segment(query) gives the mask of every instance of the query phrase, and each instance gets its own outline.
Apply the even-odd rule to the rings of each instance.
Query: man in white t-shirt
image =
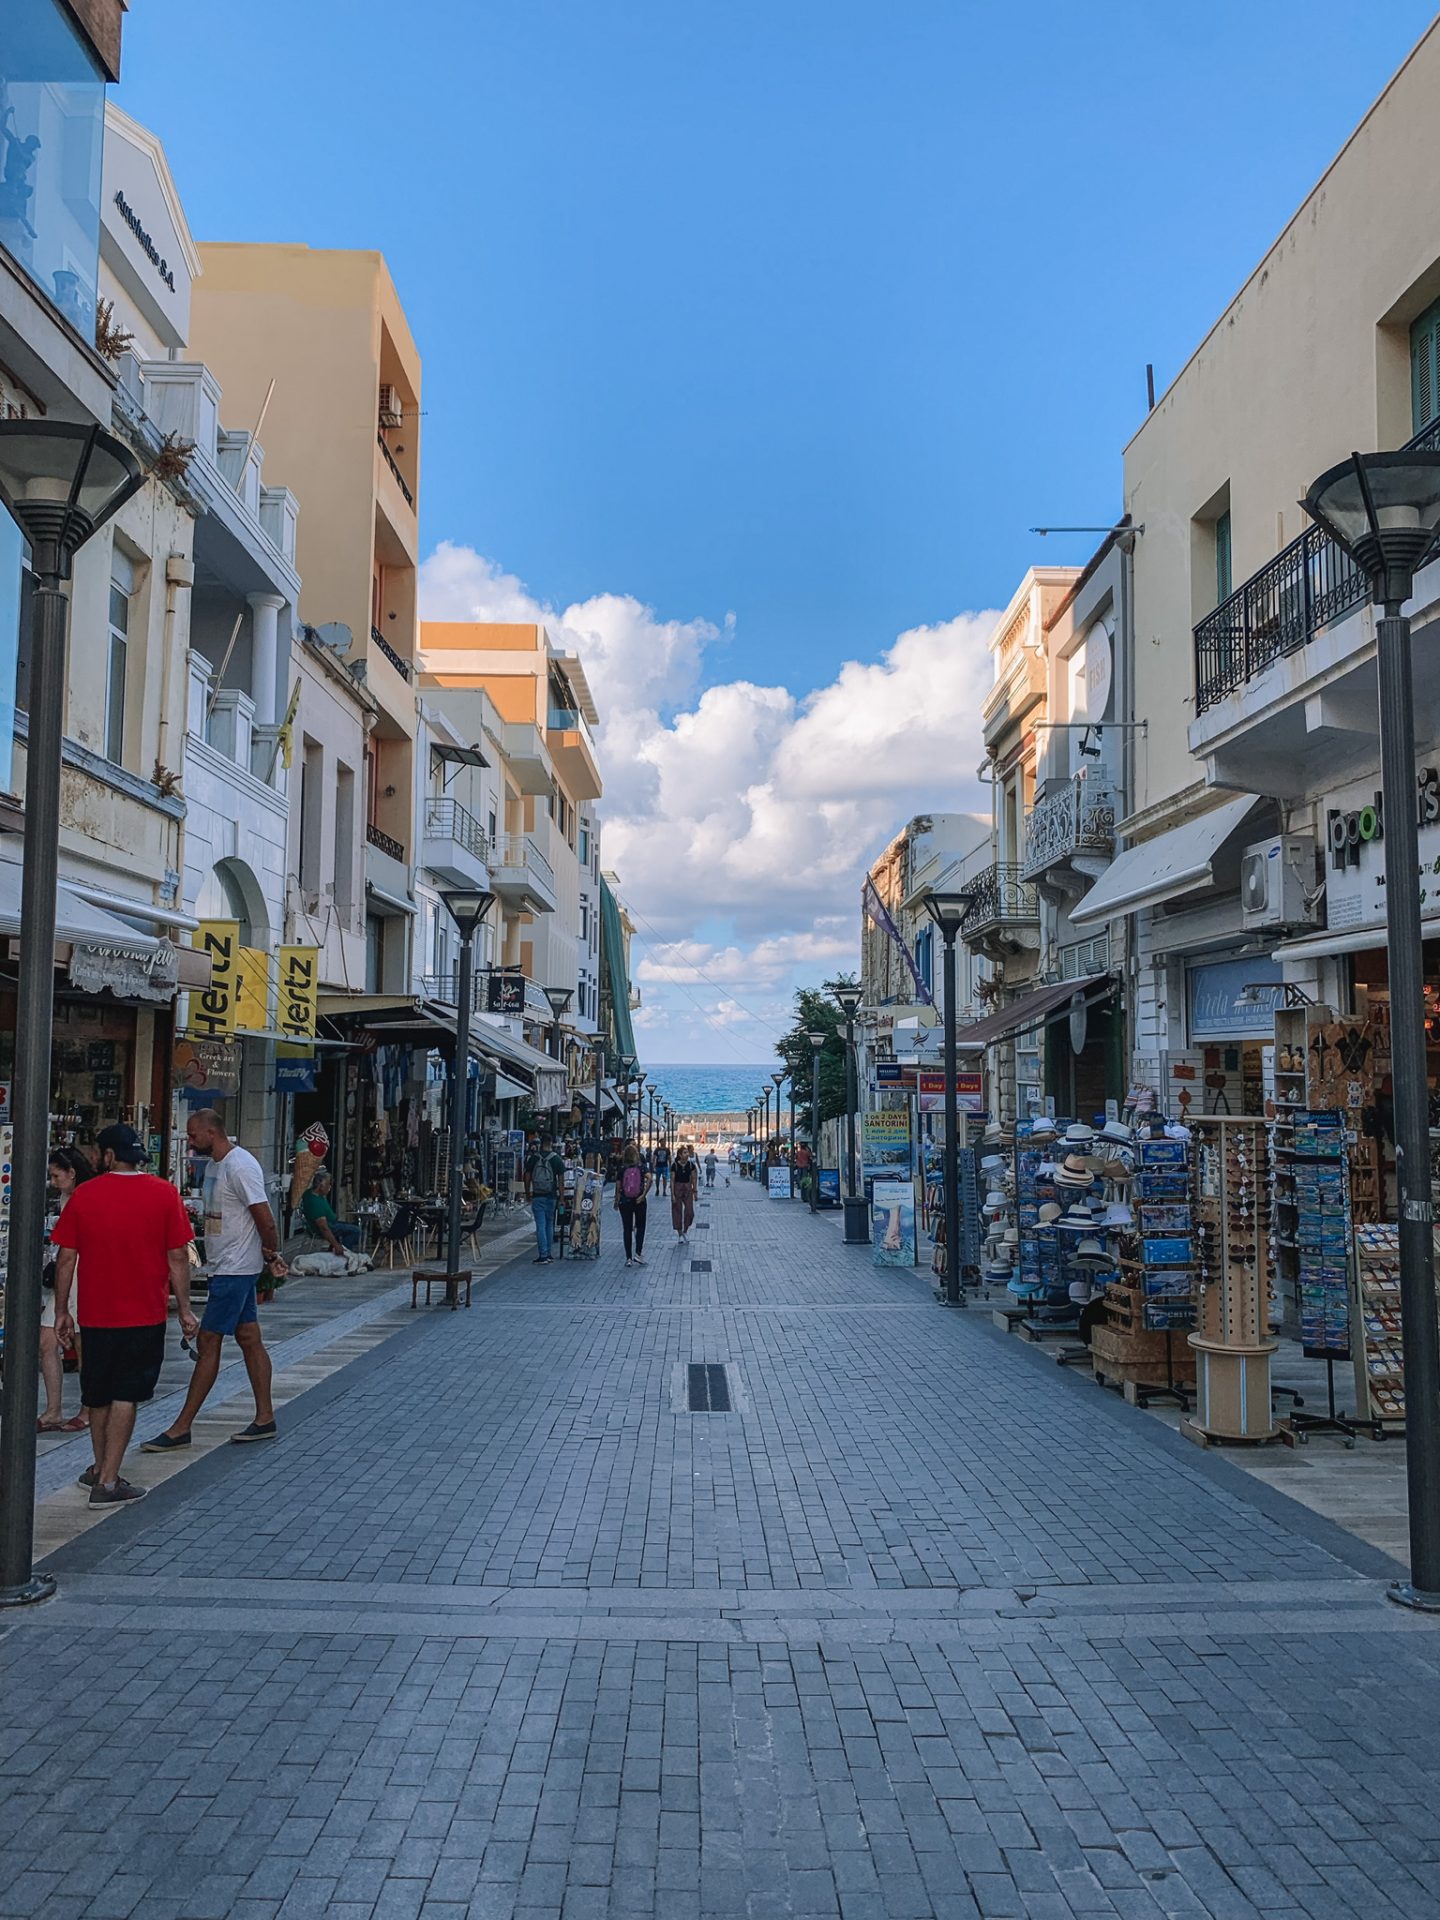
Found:
[[[170,1427],[143,1444],[144,1453],[168,1452],[191,1445],[191,1428],[217,1377],[224,1338],[231,1334],[240,1348],[255,1399],[255,1417],[248,1427],[230,1437],[240,1444],[274,1439],[277,1432],[271,1395],[272,1369],[258,1323],[257,1285],[263,1271],[278,1279],[288,1270],[280,1254],[278,1230],[266,1194],[263,1172],[256,1157],[230,1139],[219,1114],[209,1108],[192,1113],[186,1126],[191,1152],[208,1158],[203,1184],[205,1261],[209,1292],[197,1340],[198,1355],[184,1406]]]

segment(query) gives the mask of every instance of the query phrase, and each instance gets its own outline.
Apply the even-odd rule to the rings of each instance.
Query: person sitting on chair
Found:
[[[308,1231],[319,1238],[329,1250],[342,1255],[359,1247],[360,1227],[340,1220],[329,1198],[332,1181],[330,1173],[322,1168],[315,1173],[310,1186],[302,1198],[301,1209]]]

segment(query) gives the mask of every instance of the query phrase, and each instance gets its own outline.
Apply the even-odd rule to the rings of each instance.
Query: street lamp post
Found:
[[[647,1078],[646,1070],[637,1068],[634,1074],[634,1085],[635,1091],[633,1133],[631,1137],[638,1149],[643,1146],[642,1133],[642,1114],[645,1082]],[[627,1116],[627,1132],[631,1131]]]
[[[845,1205],[845,1241],[857,1244],[869,1239],[867,1213],[863,1195],[858,1191],[855,1130],[855,1112],[857,1101],[857,1083],[854,1022],[864,994],[860,985],[845,984],[836,986],[831,990],[845,1017],[846,1125],[847,1189]]]
[[[39,1257],[44,1239],[59,847],[60,791],[69,601],[65,591],[75,553],[144,483],[144,473],[129,448],[101,428],[56,421],[26,419],[0,422],[0,499],[29,541],[35,574],[21,905],[21,928],[13,1082],[14,1145],[6,1309],[5,1402],[0,1427],[0,1607],[29,1603],[54,1593],[54,1577],[33,1572],[35,1462],[41,1292]]]
[[[460,934],[455,1048],[450,1090],[450,1169],[447,1199],[446,1264],[446,1298],[452,1310],[458,1307],[459,1256],[463,1194],[464,1160],[468,1118],[469,1046],[473,992],[473,937],[492,906],[496,895],[486,889],[442,889],[440,896]]]
[[[970,903],[966,893],[931,893],[925,897],[925,907],[943,937],[945,1103],[944,1194],[946,1232],[945,1304],[955,1306],[960,1302],[960,1223],[958,1164],[958,1139],[959,1127],[957,1078],[956,1017],[956,940]]]
[[[774,1135],[778,1151],[781,1128],[781,1089],[786,1077],[786,1069],[771,1072],[771,1078],[775,1086],[774,1105]],[[793,1198],[794,1172],[792,1163],[789,1173],[789,1187]]]
[[[791,1199],[798,1198],[794,1176],[796,1120],[795,1076],[792,1068],[789,1074],[789,1158],[792,1171],[791,1180]]]
[[[557,1062],[563,1062],[563,1016],[569,1007],[573,998],[573,989],[561,987],[545,987],[544,992],[551,1009],[553,1017],[551,1032],[551,1051]],[[565,1084],[568,1091],[568,1073]],[[566,1101],[562,1100],[561,1105],[567,1105]]]
[[[767,1164],[770,1135],[770,1091],[768,1084],[763,1085],[756,1099],[760,1102],[762,1137],[761,1144]]]
[[[1406,1442],[1411,1578],[1388,1589],[1392,1600],[1421,1610],[1440,1611],[1440,1334],[1435,1293],[1423,963],[1420,900],[1410,622],[1401,609],[1413,592],[1413,576],[1432,549],[1440,526],[1440,453],[1403,450],[1352,457],[1318,477],[1305,498],[1306,509],[1369,578],[1381,617],[1376,621],[1381,782],[1384,799],[1384,847],[1401,1305],[1405,1348]]]
[[[597,1035],[594,1044],[595,1054],[594,1107],[594,1131],[595,1165],[603,1180],[604,1167],[602,1106],[604,1085],[604,1070],[606,1055],[606,1044],[602,1035]]]
[[[818,1195],[820,1132],[820,1055],[828,1036],[824,1030],[808,1030],[807,1036],[812,1048],[812,1098],[810,1211],[818,1214]]]

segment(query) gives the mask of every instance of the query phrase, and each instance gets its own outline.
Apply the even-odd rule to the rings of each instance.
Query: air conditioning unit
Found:
[[[403,426],[403,401],[394,385],[382,384],[379,389],[379,420],[381,425],[389,430]]]
[[[1314,925],[1317,918],[1317,906],[1312,897],[1315,893],[1315,840],[1309,835],[1282,835],[1247,847],[1242,854],[1240,887],[1243,924],[1246,929]]]

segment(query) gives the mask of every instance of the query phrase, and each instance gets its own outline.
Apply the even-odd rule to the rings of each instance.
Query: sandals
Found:
[[[77,1414],[69,1419],[58,1423],[50,1423],[37,1419],[36,1428],[37,1434],[51,1434],[74,1433],[86,1430],[88,1424],[82,1415]]]

